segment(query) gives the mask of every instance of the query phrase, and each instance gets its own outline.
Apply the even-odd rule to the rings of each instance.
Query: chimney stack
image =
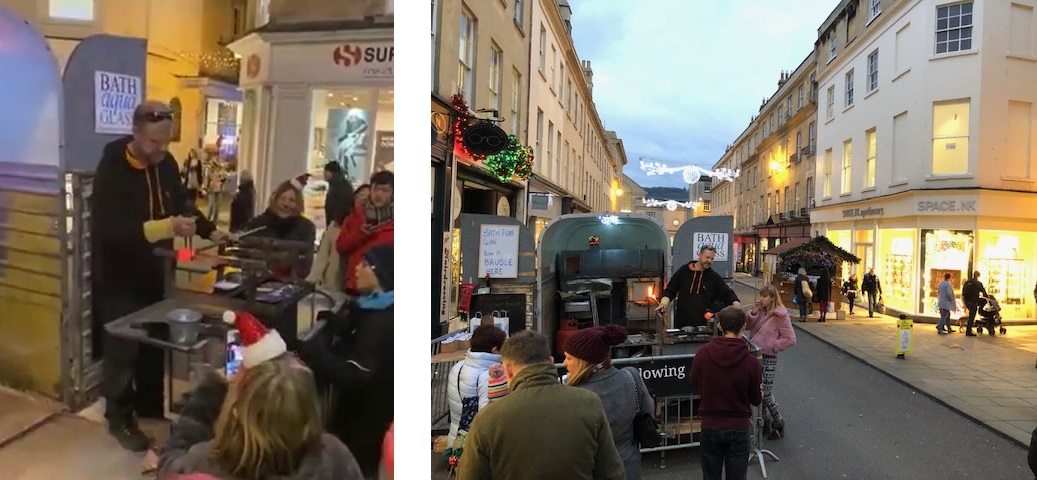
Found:
[[[586,81],[588,86],[588,89],[593,97],[593,72],[590,60],[581,60],[581,67],[585,76]]]

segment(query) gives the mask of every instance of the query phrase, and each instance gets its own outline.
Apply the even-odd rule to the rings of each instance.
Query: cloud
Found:
[[[607,129],[616,130],[627,148],[629,163],[624,172],[645,186],[684,186],[679,175],[645,177],[638,167],[638,154],[709,167],[719,159],[725,148],[747,127],[750,117],[758,113],[761,100],[774,93],[781,70],[794,70],[812,50],[818,28],[837,4],[837,0],[760,0],[718,1],[658,0],[634,2],[619,0],[570,0],[573,11],[573,37],[580,59],[591,60],[594,72],[594,103]]]

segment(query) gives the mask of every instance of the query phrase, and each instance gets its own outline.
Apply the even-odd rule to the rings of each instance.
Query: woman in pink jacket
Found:
[[[783,437],[785,423],[779,412],[773,396],[773,383],[776,373],[777,355],[796,344],[796,337],[788,311],[782,303],[774,286],[766,285],[759,290],[759,298],[747,314],[746,329],[752,342],[759,346],[762,352],[763,376],[763,389],[762,414],[765,423],[764,432],[769,440],[776,440]]]

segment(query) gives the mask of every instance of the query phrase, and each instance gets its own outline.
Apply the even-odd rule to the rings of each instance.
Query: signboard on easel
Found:
[[[480,230],[479,266],[478,278],[518,278],[519,226],[515,225],[502,225],[482,224]]]

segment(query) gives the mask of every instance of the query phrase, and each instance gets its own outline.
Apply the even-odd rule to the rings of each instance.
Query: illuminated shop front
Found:
[[[863,260],[855,269],[859,279],[873,266],[882,286],[884,305],[895,313],[937,318],[939,314],[936,305],[938,285],[948,273],[960,304],[961,287],[971,271],[979,271],[988,293],[1000,301],[1005,319],[1032,319],[1037,311],[1033,296],[1037,272],[1034,262],[1025,260],[1037,257],[1037,235],[1032,227],[1037,219],[1037,209],[1026,208],[1037,200],[1024,193],[974,190],[957,191],[913,191],[868,201],[819,207],[812,211],[812,219],[816,228],[836,245],[848,250]]]
[[[305,214],[322,230],[325,225],[324,210],[327,183],[323,181],[323,167],[330,162],[338,163],[354,186],[367,183],[372,173],[382,170],[394,171],[394,102],[393,79],[394,57],[393,24],[345,21],[322,23],[318,32],[313,25],[268,24],[228,46],[241,57],[241,87],[244,92],[243,121],[239,154],[242,167],[251,170],[256,180],[257,199],[266,199],[277,184],[304,173],[312,175],[305,191]]]

